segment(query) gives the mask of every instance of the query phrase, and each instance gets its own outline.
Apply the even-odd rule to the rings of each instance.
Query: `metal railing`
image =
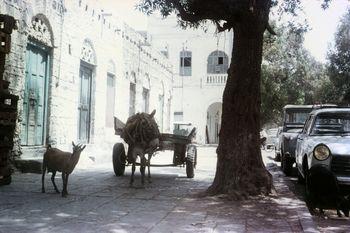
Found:
[[[225,74],[207,74],[204,84],[205,82],[205,85],[225,85],[227,80],[227,76],[229,75]]]

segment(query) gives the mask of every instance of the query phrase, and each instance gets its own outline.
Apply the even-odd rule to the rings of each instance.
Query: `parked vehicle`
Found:
[[[191,131],[193,127],[192,123],[190,122],[174,122],[173,125],[174,125],[173,134],[178,135],[187,136]]]
[[[297,138],[298,134],[302,131],[305,122],[309,114],[312,110],[314,106],[312,105],[286,105],[283,109],[284,114],[283,119],[283,123],[281,132],[279,136],[279,146],[276,150],[276,159],[280,156],[281,160],[281,168],[283,172],[287,175],[291,175],[293,165],[295,162],[295,151]]]
[[[310,169],[316,166],[321,166],[329,170],[335,175],[338,182],[340,184],[350,185],[350,108],[329,108],[325,109],[320,109],[312,111],[308,118],[302,131],[297,138],[296,153],[296,162],[298,170],[298,175],[299,181],[303,181],[308,178]]]
[[[271,128],[266,130],[267,134],[266,144],[265,149],[269,151],[271,151],[275,149],[278,138],[278,128]]]

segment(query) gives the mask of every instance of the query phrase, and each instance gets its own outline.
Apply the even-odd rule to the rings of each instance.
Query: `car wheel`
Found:
[[[125,153],[124,145],[121,143],[116,143],[113,148],[113,166],[114,172],[116,176],[120,176],[124,175],[125,169],[126,158]]]
[[[282,170],[286,176],[290,176],[292,172],[293,165],[293,161],[288,157],[284,155],[283,154],[281,164]]]
[[[306,202],[310,204],[311,202],[311,197],[310,182],[309,175],[307,171],[304,171],[305,177],[305,192]]]

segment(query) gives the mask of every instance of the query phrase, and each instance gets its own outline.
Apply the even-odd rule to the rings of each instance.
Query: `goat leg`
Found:
[[[134,181],[134,175],[136,167],[135,161],[133,161],[132,166],[132,172],[130,182],[130,186],[132,186]]]
[[[67,192],[67,186],[68,174],[67,174],[63,172],[62,173],[63,188],[62,191],[62,197],[66,197],[68,193]]]
[[[44,186],[45,180],[46,166],[43,162],[42,171],[42,193],[45,193],[45,184]]]
[[[60,193],[55,183],[55,179],[56,171],[53,171],[52,173],[51,180],[53,184],[54,188],[56,192],[56,193]]]

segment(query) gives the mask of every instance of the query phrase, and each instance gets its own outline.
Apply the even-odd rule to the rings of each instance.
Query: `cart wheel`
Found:
[[[194,168],[196,164],[197,156],[197,149],[195,145],[188,145],[187,151],[186,162],[186,170],[187,178],[193,178],[194,176]]]
[[[116,143],[113,148],[113,166],[114,172],[116,176],[120,176],[124,175],[125,168],[125,164],[126,158],[124,146],[122,143]]]

